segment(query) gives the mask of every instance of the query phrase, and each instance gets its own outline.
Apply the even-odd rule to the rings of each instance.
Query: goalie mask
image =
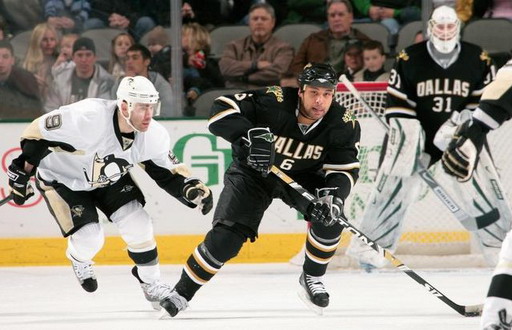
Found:
[[[304,90],[305,86],[307,85],[332,89],[336,88],[337,80],[337,75],[335,71],[332,66],[328,64],[314,63],[308,63],[304,68],[303,72],[298,76],[298,80],[301,90]]]
[[[130,126],[138,132],[131,121],[132,112],[135,108],[136,104],[149,104],[153,105],[153,116],[158,116],[160,113],[160,103],[159,94],[150,80],[142,76],[137,76],[133,77],[126,77],[122,79],[116,92],[118,109],[121,109],[122,102],[126,102],[128,107],[128,115],[126,118],[121,111],[121,114]]]
[[[428,23],[427,33],[430,40],[438,52],[445,54],[451,53],[454,49],[459,41],[461,24],[454,9],[447,6],[440,6],[433,11],[432,16]]]

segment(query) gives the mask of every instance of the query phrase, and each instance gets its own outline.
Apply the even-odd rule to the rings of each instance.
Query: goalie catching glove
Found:
[[[7,174],[9,178],[9,185],[11,188],[11,193],[13,197],[13,201],[18,205],[23,205],[28,199],[34,195],[34,191],[32,187],[29,182],[30,178],[30,174],[26,173],[23,168],[19,166],[13,161],[9,167]]]
[[[209,188],[202,182],[198,179],[194,178],[188,178],[184,180],[183,193],[183,197],[190,202],[198,206],[204,216],[209,213],[213,206],[213,199],[212,194]]]
[[[308,208],[307,214],[309,221],[314,222],[318,222],[322,223],[326,226],[331,226],[336,223],[338,218],[343,217],[343,201],[340,197],[336,196],[336,190],[339,188],[322,188],[316,190],[317,198]]]
[[[478,120],[474,119],[472,120],[468,120],[458,127],[442,157],[442,166],[447,173],[458,178],[459,181],[463,182],[468,181],[471,177],[478,161],[478,157],[485,141],[486,135],[489,131],[491,129]]]
[[[275,156],[274,137],[273,133],[271,133],[269,128],[256,127],[249,130],[247,134],[247,138],[243,137],[245,146],[248,150],[247,163],[250,167],[261,173],[265,177],[267,176],[274,161]]]

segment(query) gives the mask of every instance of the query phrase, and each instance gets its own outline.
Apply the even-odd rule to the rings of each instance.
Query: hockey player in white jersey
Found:
[[[206,215],[213,206],[211,191],[198,179],[191,177],[188,168],[177,159],[169,149],[170,139],[167,129],[151,118],[159,112],[159,95],[152,83],[143,76],[123,78],[117,90],[117,101],[92,98],[61,107],[34,120],[23,132],[21,138],[22,155],[12,161],[8,169],[9,183],[14,202],[20,206],[34,194],[29,182],[30,176],[35,175],[37,187],[44,198],[64,237],[68,239],[66,254],[72,264],[75,274],[84,290],[94,293],[98,285],[92,266],[94,257],[104,245],[104,232],[99,222],[97,209],[101,210],[116,226],[127,245],[128,254],[135,264],[131,272],[140,283],[146,298],[156,309],[160,309],[159,303],[171,293],[170,285],[160,282],[160,272],[157,248],[149,215],[143,208],[145,202],[143,194],[128,172],[138,163],[161,188],[187,206],[193,208],[197,207]]]
[[[386,115],[390,128],[376,182],[366,206],[359,229],[384,248],[394,251],[398,243],[407,210],[420,194],[421,180],[417,164],[421,162],[423,167],[438,166],[443,151],[451,137],[459,120],[472,112],[476,108],[485,86],[492,81],[495,69],[487,53],[477,46],[460,40],[460,22],[453,7],[442,6],[435,9],[428,25],[429,40],[406,48],[398,56],[389,80]],[[448,178],[447,182],[455,192],[452,196],[464,212],[474,219],[472,226],[465,224],[467,229],[473,231],[479,242],[487,262],[495,266],[502,242],[509,229],[512,215],[508,202],[502,198],[503,194],[494,183],[499,181],[491,160],[487,157],[488,163],[480,168],[470,182],[462,184]],[[370,247],[354,237],[346,253],[357,259],[362,267],[368,270],[388,263]]]
[[[459,126],[442,158],[442,165],[446,172],[464,182],[471,178],[477,165],[485,156],[483,151],[487,133],[491,130],[497,128],[512,116],[512,61],[510,61],[499,70],[495,81],[490,84],[485,90],[480,103],[473,115],[472,121],[467,121]],[[512,231],[509,231],[503,243],[499,256],[499,260],[493,275],[487,297],[485,301],[481,321],[481,329],[488,330],[512,330]]]

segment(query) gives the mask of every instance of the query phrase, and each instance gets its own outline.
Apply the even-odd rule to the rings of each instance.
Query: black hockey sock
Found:
[[[183,271],[180,279],[175,288],[178,293],[190,301],[196,292],[214,276],[226,262],[238,254],[246,238],[237,228],[231,227],[221,224],[217,224],[213,229],[208,232],[203,243],[200,244],[189,257]]]
[[[189,257],[183,269],[181,277],[175,288],[180,295],[190,301],[195,294],[200,288],[200,287],[208,282],[220,269],[224,264],[214,259],[207,250],[204,243],[201,243]]]
[[[328,239],[319,237],[313,227],[308,230],[306,245],[306,254],[303,269],[306,274],[313,276],[322,276],[325,274],[329,261],[334,255],[341,238],[340,234],[335,238]]]
[[[148,251],[142,252],[133,252],[129,250],[128,249],[128,254],[130,258],[134,261],[135,264],[140,265],[153,265],[158,263],[158,254],[156,246],[154,249]]]

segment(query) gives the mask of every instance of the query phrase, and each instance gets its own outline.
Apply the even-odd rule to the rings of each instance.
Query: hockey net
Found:
[[[402,233],[395,255],[409,266],[414,267],[440,268],[481,267],[488,266],[480,252],[476,242],[426,185],[422,183],[420,198],[409,208],[404,221]],[[361,166],[359,179],[351,195],[346,202],[345,213],[350,222],[358,227],[377,173],[378,161],[385,132],[381,125],[364,108],[343,84],[339,84],[335,95],[336,101],[353,111],[361,126],[361,146],[359,156]],[[362,96],[379,115],[383,117],[386,100],[387,82],[362,82],[353,84],[360,92]],[[357,262],[352,258],[344,255],[348,244],[352,238],[350,233],[344,232],[340,246],[331,263],[331,267],[344,268],[358,268]],[[430,171],[442,186],[450,193],[449,187],[435,174],[443,170],[435,165]]]

